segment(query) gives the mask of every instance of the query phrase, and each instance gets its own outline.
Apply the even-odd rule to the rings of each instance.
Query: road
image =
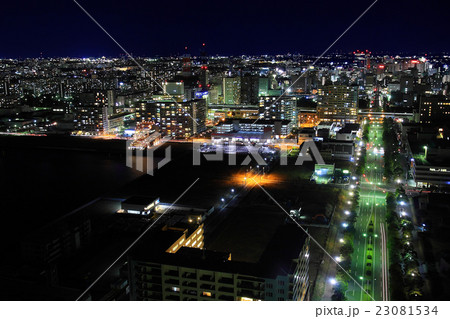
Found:
[[[369,131],[369,140],[366,146],[367,154],[365,173],[361,179],[359,207],[357,212],[358,216],[355,226],[356,231],[354,238],[354,252],[352,256],[352,275],[364,289],[352,281],[349,284],[349,288],[346,293],[348,300],[356,301],[365,300],[374,300],[379,301],[384,300],[388,300],[388,271],[387,267],[388,263],[388,259],[386,245],[385,226],[385,194],[383,179],[383,168],[384,162],[382,153],[379,152],[383,145],[382,136],[383,130],[381,124],[371,123]]]

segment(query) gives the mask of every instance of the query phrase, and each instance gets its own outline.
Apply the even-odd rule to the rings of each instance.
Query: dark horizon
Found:
[[[199,1],[192,4],[176,0],[169,5],[165,3],[143,3],[136,0],[113,3],[102,0],[93,3],[78,1],[126,50],[135,56],[156,57],[183,54],[185,45],[192,56],[199,55],[202,43],[206,43],[206,53],[210,56],[270,55],[309,52],[306,54],[320,54],[374,1],[349,0],[344,4],[328,0],[319,0],[315,2],[289,2],[280,7],[263,6],[257,1],[238,2],[234,0],[226,3]],[[45,0],[38,3],[28,4],[26,9],[19,3],[7,3],[1,13],[2,45],[0,56],[4,58],[71,57],[118,57],[124,53],[73,1],[61,2]],[[450,8],[450,4],[432,0],[424,7],[422,0],[387,2],[379,0],[355,26],[332,48],[330,52],[351,52],[358,49],[367,49],[373,52],[381,51],[408,54],[419,52],[443,52],[450,51],[449,43],[443,41],[448,33],[446,15]],[[427,8],[434,13],[431,19],[423,16]]]
[[[36,59],[89,59],[87,58],[98,59],[102,58],[111,59],[128,59],[127,55],[125,53],[117,55],[102,55],[68,56],[49,56],[41,55],[43,56],[17,57],[4,57],[0,56],[0,60],[15,60],[22,61]],[[383,51],[375,52],[371,51],[373,57],[380,57],[386,55],[393,57],[398,56],[402,58],[411,57],[450,55],[450,51],[420,52],[393,52]],[[297,56],[318,57],[320,53],[298,52],[287,52],[283,53],[275,53],[269,54],[265,53],[245,54],[221,55],[222,54],[207,55],[208,58],[218,57],[237,58],[243,56],[257,57],[266,55],[269,56],[285,56],[290,55]],[[167,55],[137,55],[130,53],[134,59],[153,59],[175,57],[182,57],[185,52],[178,52]],[[353,51],[346,52],[342,51],[328,52],[324,57],[336,55],[350,55]],[[190,54],[193,59],[199,59],[203,56],[199,54]]]

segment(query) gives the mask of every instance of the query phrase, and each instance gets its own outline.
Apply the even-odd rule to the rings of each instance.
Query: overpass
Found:
[[[385,118],[398,118],[412,120],[414,119],[414,113],[401,113],[381,112],[359,112],[357,116],[358,116],[358,122],[362,120],[371,118],[372,119],[379,120]]]

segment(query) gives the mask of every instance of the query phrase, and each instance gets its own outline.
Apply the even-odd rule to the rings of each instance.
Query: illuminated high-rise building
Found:
[[[182,76],[186,77],[190,77],[192,75],[191,68],[192,64],[190,55],[187,53],[188,47],[185,47],[185,53],[182,58]]]
[[[223,78],[223,88],[224,104],[240,104],[241,102],[241,78],[239,77],[225,77],[227,78]]]
[[[205,130],[206,114],[206,99],[196,99],[190,101],[177,103],[173,100],[169,100],[142,102],[136,110],[137,123],[146,122],[153,122],[155,126],[162,134],[177,137],[186,138],[199,133]]]
[[[166,94],[173,96],[179,96],[184,94],[184,82],[182,81],[176,81],[178,82],[171,81],[167,81],[163,83],[163,87]]]
[[[269,79],[266,77],[260,77],[259,80],[258,95],[261,96],[268,96],[269,94]]]
[[[331,85],[324,87],[322,94],[318,103],[317,112],[319,120],[326,122],[355,123],[357,119],[358,93],[358,88],[340,85]]]
[[[201,66],[199,77],[199,85],[202,90],[203,91],[207,91],[209,87],[209,71],[207,66],[206,65],[202,65],[204,66]]]
[[[450,119],[450,99],[448,99],[444,96],[432,96],[428,97],[422,97],[420,105],[420,110],[419,115],[421,124],[445,124],[449,123]]]
[[[285,120],[289,121],[289,132],[294,128],[298,127],[298,122],[297,101],[295,97],[286,97],[268,96],[266,97],[260,97],[259,113],[261,119],[270,120]]]
[[[286,300],[297,301],[304,301],[309,300],[309,238],[297,227],[293,225],[287,225],[280,227],[274,234],[274,238],[264,247],[260,248],[264,251],[258,261],[250,262],[234,260],[232,253],[214,251],[203,248],[203,242],[193,237],[198,233],[200,237],[203,232],[202,225],[190,227],[181,225],[175,227],[167,227],[158,232],[154,232],[144,239],[145,243],[138,246],[133,250],[128,259],[128,264],[131,300],[151,300],[208,301],[212,300],[247,301],[282,301]],[[192,246],[194,239],[198,245]]]

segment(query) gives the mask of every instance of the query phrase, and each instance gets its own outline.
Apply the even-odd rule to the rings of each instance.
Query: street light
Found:
[[[425,151],[425,160],[427,158],[427,154],[428,146],[425,146],[423,147]]]

